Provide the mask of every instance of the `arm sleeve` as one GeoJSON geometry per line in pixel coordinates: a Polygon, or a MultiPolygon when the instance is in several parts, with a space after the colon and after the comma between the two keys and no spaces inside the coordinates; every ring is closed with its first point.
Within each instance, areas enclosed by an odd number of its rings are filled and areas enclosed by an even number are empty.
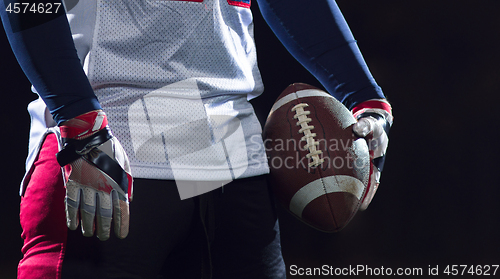
{"type": "Polygon", "coordinates": [[[294,0],[257,0],[259,7],[264,18],[278,38],[292,55],[310,72],[316,77],[326,90],[350,109],[359,103],[371,99],[385,98],[384,94],[371,75],[354,38],[339,8],[334,0],[316,0],[312,1],[294,0]]]}
{"type": "MultiPolygon", "coordinates": [[[[60,0],[50,3],[61,3],[58,13],[47,14],[28,12],[23,13],[7,12],[8,7],[12,10],[16,1],[8,0],[0,0],[0,14],[4,28],[12,49],[20,65],[27,77],[46,104],[52,114],[55,121],[59,123],[89,111],[101,108],[83,69],[73,42],[71,33],[64,9],[60,0]]],[[[22,1],[37,5],[46,2],[28,1],[22,1]]]]}

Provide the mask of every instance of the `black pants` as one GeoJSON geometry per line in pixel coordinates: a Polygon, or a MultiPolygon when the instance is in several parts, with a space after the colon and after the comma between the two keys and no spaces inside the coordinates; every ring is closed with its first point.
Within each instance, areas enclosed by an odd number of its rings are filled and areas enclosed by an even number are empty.
{"type": "Polygon", "coordinates": [[[67,248],[62,267],[62,278],[142,278],[147,279],[172,278],[176,279],[203,278],[253,279],[266,278],[285,278],[285,267],[282,257],[276,211],[267,186],[266,175],[233,181],[224,187],[198,197],[180,200],[176,186],[174,181],[136,179],[134,183],[134,199],[130,205],[131,219],[129,236],[123,240],[113,237],[103,242],[94,237],[90,238],[83,237],[80,231],[71,231],[68,236],[67,248]]]}

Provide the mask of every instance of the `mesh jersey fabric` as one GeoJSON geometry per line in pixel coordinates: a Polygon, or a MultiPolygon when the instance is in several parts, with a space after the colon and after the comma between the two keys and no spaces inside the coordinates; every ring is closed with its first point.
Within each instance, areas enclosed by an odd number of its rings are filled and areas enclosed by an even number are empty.
{"type": "MultiPolygon", "coordinates": [[[[228,182],[235,179],[263,174],[269,172],[261,135],[261,127],[248,100],[260,94],[264,90],[257,67],[251,10],[243,2],[222,0],[186,1],[113,1],[85,0],[72,5],[66,1],[67,14],[79,58],[97,97],[107,115],[112,132],[119,139],[129,156],[133,175],[140,178],[215,181],[228,182]]],[[[31,106],[29,110],[34,120],[47,116],[44,106],[31,106]]],[[[32,135],[41,134],[35,132],[47,127],[32,125],[32,135]]],[[[31,146],[36,146],[39,138],[31,136],[31,146]]]]}

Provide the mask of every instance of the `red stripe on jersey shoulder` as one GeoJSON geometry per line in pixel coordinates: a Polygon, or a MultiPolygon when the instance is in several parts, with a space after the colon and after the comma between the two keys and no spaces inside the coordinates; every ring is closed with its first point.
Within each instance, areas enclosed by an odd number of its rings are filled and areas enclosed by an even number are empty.
{"type": "MultiPolygon", "coordinates": [[[[246,8],[250,8],[251,4],[251,0],[227,0],[228,4],[231,5],[246,8]]],[[[202,2],[205,0],[168,0],[171,1],[179,1],[196,2],[202,2]]]]}
{"type": "Polygon", "coordinates": [[[251,4],[251,0],[227,0],[230,5],[242,7],[246,8],[250,8],[251,4]]]}

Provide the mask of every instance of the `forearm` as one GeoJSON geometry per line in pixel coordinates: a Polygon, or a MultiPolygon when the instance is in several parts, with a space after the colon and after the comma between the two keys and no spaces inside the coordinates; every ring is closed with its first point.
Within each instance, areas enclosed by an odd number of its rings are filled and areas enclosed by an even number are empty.
{"type": "MultiPolygon", "coordinates": [[[[29,12],[23,13],[6,12],[6,8],[10,2],[11,6],[17,1],[7,0],[1,0],[0,11],[2,22],[13,51],[21,67],[30,81],[47,105],[55,120],[60,123],[83,113],[101,108],[83,69],[75,48],[62,4],[57,13],[49,14],[34,14],[29,12]]],[[[31,4],[35,2],[27,1],[31,4]]],[[[61,1],[51,1],[56,3],[61,1]]]]}
{"type": "Polygon", "coordinates": [[[385,98],[382,91],[373,78],[364,60],[353,36],[337,4],[332,0],[318,0],[305,2],[300,0],[258,0],[259,7],[266,21],[280,40],[292,55],[321,82],[327,91],[350,108],[365,100],[385,98]]]}

